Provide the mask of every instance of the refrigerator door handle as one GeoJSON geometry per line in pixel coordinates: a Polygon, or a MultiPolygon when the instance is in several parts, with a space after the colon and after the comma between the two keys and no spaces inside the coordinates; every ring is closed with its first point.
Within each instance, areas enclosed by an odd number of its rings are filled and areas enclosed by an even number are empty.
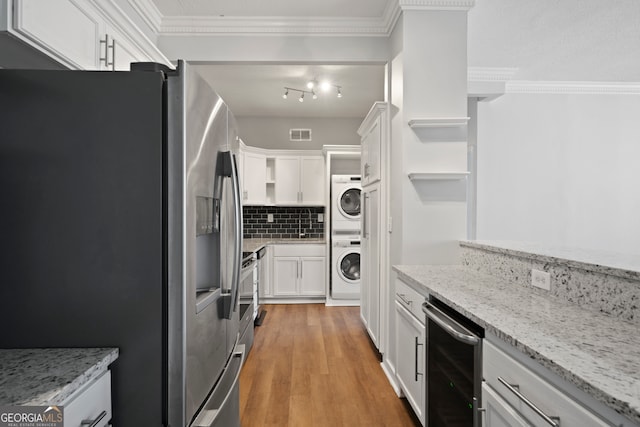
{"type": "Polygon", "coordinates": [[[231,170],[231,176],[233,187],[234,213],[234,224],[235,232],[233,274],[231,296],[231,308],[228,313],[227,319],[231,319],[233,312],[237,309],[240,281],[240,276],[242,257],[242,212],[241,191],[238,170],[235,155],[229,150],[231,170]]]}

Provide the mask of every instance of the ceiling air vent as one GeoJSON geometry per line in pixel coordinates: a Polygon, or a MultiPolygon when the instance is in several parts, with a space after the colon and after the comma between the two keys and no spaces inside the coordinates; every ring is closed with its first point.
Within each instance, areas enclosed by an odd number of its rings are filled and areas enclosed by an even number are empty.
{"type": "Polygon", "coordinates": [[[311,129],[290,129],[289,133],[290,135],[290,141],[311,141],[311,129]]]}

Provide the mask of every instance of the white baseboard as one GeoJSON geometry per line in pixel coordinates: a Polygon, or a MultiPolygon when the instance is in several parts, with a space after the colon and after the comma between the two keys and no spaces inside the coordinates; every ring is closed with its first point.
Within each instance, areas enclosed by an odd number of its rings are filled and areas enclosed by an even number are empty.
{"type": "Polygon", "coordinates": [[[394,367],[387,364],[387,358],[381,364],[382,369],[394,391],[399,398],[404,397],[402,390],[398,384],[396,380],[394,367]]]}
{"type": "Polygon", "coordinates": [[[328,306],[360,306],[360,301],[358,300],[353,300],[343,299],[345,300],[337,299],[333,299],[329,297],[326,301],[325,305],[328,306]]]}
{"type": "Polygon", "coordinates": [[[325,304],[325,297],[319,298],[268,298],[264,297],[260,299],[258,303],[267,305],[270,304],[325,304]]]}

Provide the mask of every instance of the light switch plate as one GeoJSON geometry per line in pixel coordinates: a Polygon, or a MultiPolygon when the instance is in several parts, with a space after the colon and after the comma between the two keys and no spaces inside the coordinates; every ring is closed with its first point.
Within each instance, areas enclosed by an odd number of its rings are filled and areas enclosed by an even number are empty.
{"type": "Polygon", "coordinates": [[[272,223],[274,222],[274,218],[273,214],[268,214],[267,217],[267,221],[268,223],[272,223]]]}
{"type": "Polygon", "coordinates": [[[324,221],[324,214],[320,213],[318,215],[318,219],[317,219],[319,223],[325,222],[324,221]]]}
{"type": "Polygon", "coordinates": [[[549,291],[550,289],[550,273],[535,269],[531,269],[531,281],[533,286],[549,291]]]}

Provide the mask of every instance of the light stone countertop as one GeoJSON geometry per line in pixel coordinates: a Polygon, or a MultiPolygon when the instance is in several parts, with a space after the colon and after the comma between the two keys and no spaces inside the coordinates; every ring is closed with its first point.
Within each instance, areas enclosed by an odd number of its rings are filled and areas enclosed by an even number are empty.
{"type": "Polygon", "coordinates": [[[274,244],[325,244],[326,240],[323,238],[304,238],[292,239],[243,239],[243,250],[249,252],[255,252],[261,248],[267,245],[274,244]]]}
{"type": "Polygon", "coordinates": [[[522,256],[544,262],[552,262],[599,273],[612,275],[632,280],[640,280],[640,254],[621,253],[588,249],[572,248],[557,246],[543,245],[536,243],[512,241],[491,241],[476,240],[472,241],[461,241],[459,245],[509,255],[522,256]]]}
{"type": "Polygon", "coordinates": [[[108,369],[109,365],[118,358],[119,352],[117,348],[51,348],[47,349],[0,349],[0,405],[18,406],[27,405],[62,405],[66,399],[83,386],[99,376],[108,369]]]}
{"type": "Polygon", "coordinates": [[[517,349],[619,413],[640,424],[640,341],[638,337],[638,325],[534,293],[525,287],[514,285],[494,276],[480,273],[464,266],[453,265],[449,266],[393,266],[399,278],[408,283],[433,295],[517,349]]]}

